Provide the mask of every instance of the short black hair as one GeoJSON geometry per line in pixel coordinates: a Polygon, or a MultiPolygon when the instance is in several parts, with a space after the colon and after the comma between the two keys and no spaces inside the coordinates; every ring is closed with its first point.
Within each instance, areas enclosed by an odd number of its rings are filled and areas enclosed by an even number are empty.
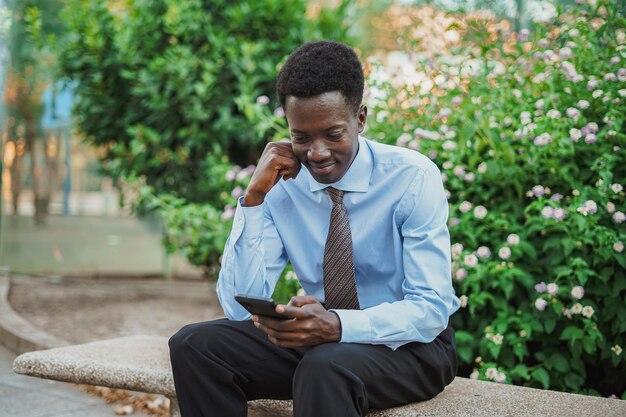
{"type": "Polygon", "coordinates": [[[334,41],[316,41],[306,43],[298,48],[289,56],[277,77],[277,94],[281,104],[285,110],[286,98],[290,96],[305,98],[313,97],[327,92],[338,91],[342,93],[348,103],[353,109],[357,113],[363,98],[364,82],[364,76],[361,64],[354,50],[347,45],[334,41]]]}

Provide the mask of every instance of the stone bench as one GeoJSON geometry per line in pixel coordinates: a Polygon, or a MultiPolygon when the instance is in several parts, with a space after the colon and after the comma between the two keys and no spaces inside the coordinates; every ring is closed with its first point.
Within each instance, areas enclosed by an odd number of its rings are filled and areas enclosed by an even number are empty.
{"type": "MultiPolygon", "coordinates": [[[[14,360],[13,369],[17,373],[49,379],[74,383],[96,385],[164,395],[171,400],[170,416],[180,416],[178,409],[169,359],[167,338],[151,336],[133,336],[21,354],[14,360]]],[[[459,377],[439,395],[428,401],[385,410],[377,410],[369,413],[368,417],[465,416],[479,417],[484,416],[582,416],[589,417],[626,416],[626,401],[586,396],[478,381],[459,377]]],[[[285,417],[293,415],[291,401],[259,400],[248,403],[250,408],[269,417],[285,417]]]]}

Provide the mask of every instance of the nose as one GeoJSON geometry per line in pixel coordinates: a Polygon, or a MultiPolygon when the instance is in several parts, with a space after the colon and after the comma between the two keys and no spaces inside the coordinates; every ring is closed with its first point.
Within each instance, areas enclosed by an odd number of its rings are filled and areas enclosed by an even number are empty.
{"type": "Polygon", "coordinates": [[[314,162],[321,162],[330,157],[330,151],[326,145],[324,140],[317,139],[312,141],[311,145],[308,150],[307,155],[308,159],[314,162]]]}

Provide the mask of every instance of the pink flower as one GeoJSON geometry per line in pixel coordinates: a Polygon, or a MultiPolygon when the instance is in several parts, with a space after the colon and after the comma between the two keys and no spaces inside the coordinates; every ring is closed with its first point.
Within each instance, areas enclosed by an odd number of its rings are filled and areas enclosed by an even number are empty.
{"type": "Polygon", "coordinates": [[[590,133],[586,135],[584,139],[585,143],[590,144],[592,144],[596,142],[597,138],[595,134],[591,133],[590,133]]]}
{"type": "Polygon", "coordinates": [[[566,115],[570,118],[574,119],[575,120],[580,116],[580,112],[578,109],[571,107],[566,110],[566,115]]]}
{"type": "Polygon", "coordinates": [[[465,213],[471,210],[473,206],[470,202],[466,201],[464,201],[460,204],[459,209],[462,213],[465,213]]]}
{"type": "Polygon", "coordinates": [[[553,213],[553,217],[557,222],[561,221],[566,217],[566,213],[564,209],[560,208],[556,208],[553,213]]]}
{"type": "Polygon", "coordinates": [[[534,138],[534,144],[537,146],[544,146],[552,142],[552,138],[550,134],[549,134],[545,132],[534,138]]]}
{"type": "Polygon", "coordinates": [[[227,205],[224,209],[224,210],[220,217],[222,221],[226,221],[234,217],[235,211],[230,205],[227,205]]]}
{"type": "Polygon", "coordinates": [[[463,268],[459,268],[456,272],[455,275],[456,279],[460,281],[466,278],[468,274],[467,270],[463,268]]]}
{"type": "Polygon", "coordinates": [[[256,102],[256,104],[261,105],[265,105],[269,104],[270,100],[268,96],[264,95],[257,97],[256,102]]]}
{"type": "Polygon", "coordinates": [[[236,199],[243,195],[243,191],[242,187],[238,186],[234,188],[231,193],[231,196],[236,199]]]}
{"type": "Polygon", "coordinates": [[[580,100],[577,102],[577,106],[581,109],[587,109],[590,105],[590,103],[588,101],[584,100],[580,100]]]}
{"type": "Polygon", "coordinates": [[[548,303],[547,301],[541,298],[537,298],[539,299],[536,299],[535,304],[536,309],[540,311],[544,311],[548,303]]]}
{"type": "Polygon", "coordinates": [[[486,258],[490,256],[491,254],[491,252],[489,248],[485,246],[482,246],[477,249],[477,253],[478,257],[482,258],[486,258]]]}
{"type": "Polygon", "coordinates": [[[583,207],[586,209],[589,214],[595,214],[597,211],[597,204],[592,200],[588,200],[583,203],[583,207]]]}
{"type": "Polygon", "coordinates": [[[547,291],[547,285],[542,281],[534,286],[535,290],[540,293],[543,293],[547,291]]]}
{"type": "Polygon", "coordinates": [[[277,117],[284,117],[285,115],[285,113],[283,107],[279,107],[274,110],[274,116],[277,117]]]}
{"type": "Polygon", "coordinates": [[[555,193],[549,198],[553,201],[560,201],[563,197],[563,195],[559,193],[555,193]]]}
{"type": "Polygon", "coordinates": [[[476,266],[478,263],[478,258],[475,256],[477,255],[469,254],[471,255],[466,255],[464,258],[464,264],[469,267],[471,268],[476,266]]]}
{"type": "Polygon", "coordinates": [[[535,197],[542,196],[545,194],[545,189],[544,187],[540,185],[535,185],[531,190],[532,193],[535,197]]]}
{"type": "Polygon", "coordinates": [[[236,178],[236,174],[234,170],[230,169],[232,170],[227,171],[225,175],[225,179],[230,182],[231,182],[236,178]]]}
{"type": "Polygon", "coordinates": [[[620,224],[626,220],[626,216],[623,212],[619,211],[618,211],[614,213],[613,214],[613,219],[616,223],[620,224]]]}

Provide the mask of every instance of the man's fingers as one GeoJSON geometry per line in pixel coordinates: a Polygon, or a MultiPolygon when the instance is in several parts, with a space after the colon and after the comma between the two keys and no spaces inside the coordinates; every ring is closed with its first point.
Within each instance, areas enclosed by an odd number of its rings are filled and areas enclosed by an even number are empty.
{"type": "Polygon", "coordinates": [[[295,296],[290,299],[290,300],[288,305],[292,306],[301,307],[307,304],[312,304],[319,303],[319,302],[316,297],[312,296],[295,296]]]}

